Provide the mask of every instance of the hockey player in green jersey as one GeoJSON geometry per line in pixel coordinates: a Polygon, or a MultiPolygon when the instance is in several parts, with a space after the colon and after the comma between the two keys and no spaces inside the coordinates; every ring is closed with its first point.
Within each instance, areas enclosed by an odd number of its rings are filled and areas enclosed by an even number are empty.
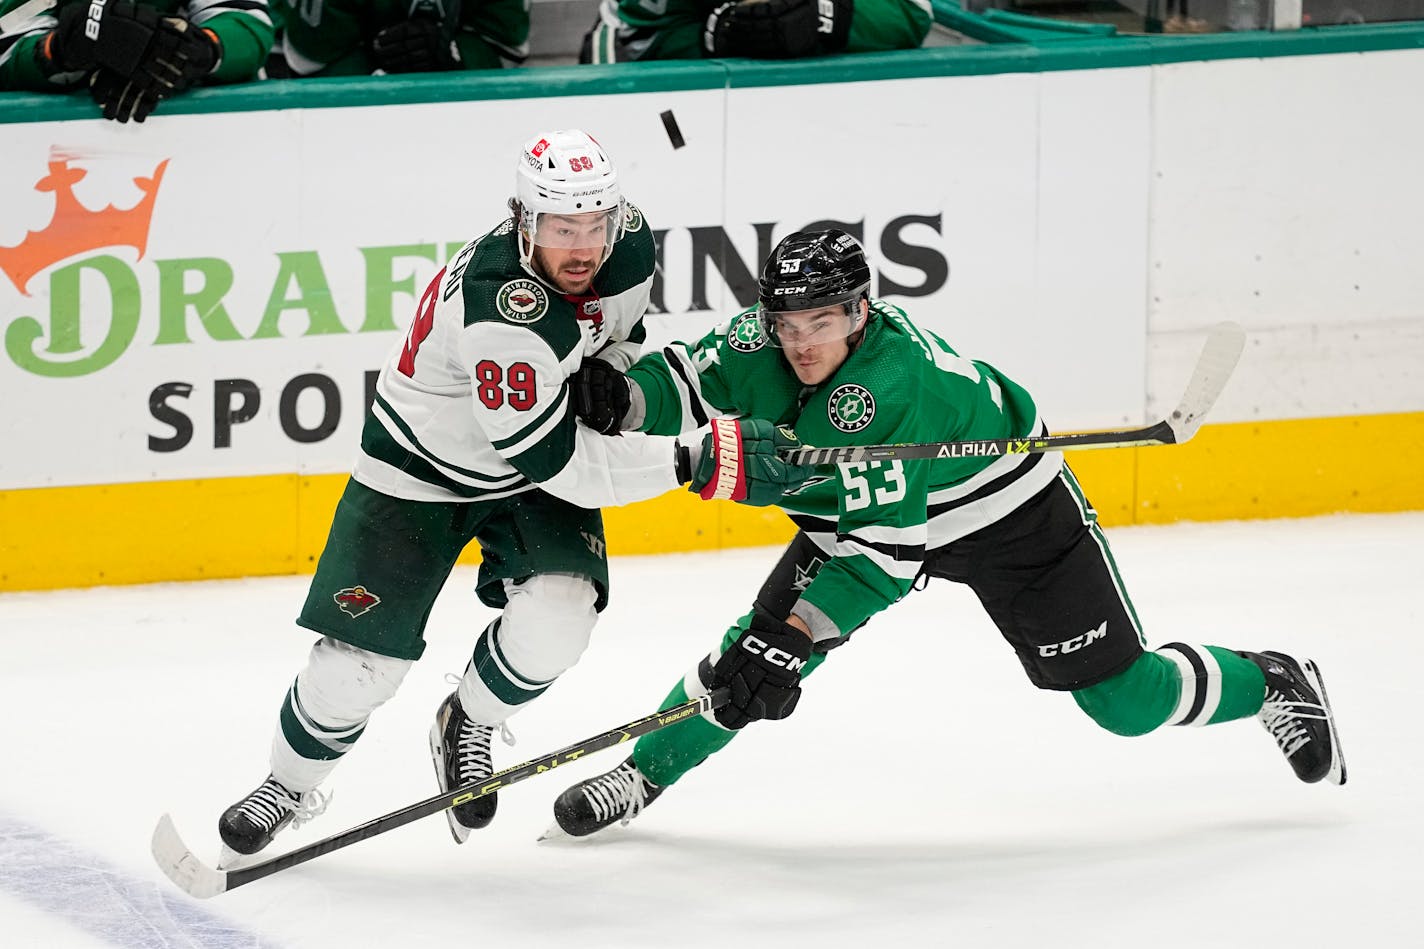
{"type": "Polygon", "coordinates": [[[932,24],[929,0],[740,0],[602,0],[598,19],[584,39],[579,60],[587,64],[664,59],[725,58],[788,59],[830,54],[910,49],[921,46],[932,24]]]}
{"type": "MultiPolygon", "coordinates": [[[[224,812],[218,822],[227,860],[263,849],[278,831],[323,809],[320,785],[362,733],[372,712],[391,697],[424,647],[425,621],[460,552],[473,541],[482,548],[478,598],[501,612],[479,635],[459,686],[440,704],[429,740],[442,792],[491,775],[490,738],[513,713],[542,693],[580,657],[609,595],[601,506],[642,501],[688,482],[702,495],[768,505],[804,481],[813,469],[781,462],[775,449],[798,443],[768,423],[748,420],[686,443],[667,436],[608,437],[577,422],[566,381],[587,356],[611,368],[627,368],[638,351],[656,263],[653,235],[637,209],[623,200],[617,173],[601,146],[582,131],[557,131],[529,139],[519,156],[511,218],[462,248],[427,285],[407,334],[379,375],[353,472],[341,499],[298,622],[321,636],[282,702],[266,780],[224,812]]],[[[456,842],[492,820],[497,800],[489,795],[446,811],[456,842]]]]}
{"type": "Polygon", "coordinates": [[[272,77],[338,76],[376,73],[395,74],[500,68],[505,65],[522,63],[528,54],[529,0],[327,0],[315,4],[298,0],[273,0],[273,8],[280,22],[279,36],[267,69],[272,77]]]}
{"type": "Polygon", "coordinates": [[[85,0],[0,0],[0,90],[57,91],[87,89],[107,120],[143,122],[160,101],[181,94],[196,84],[241,82],[256,78],[274,39],[266,0],[113,0],[92,3],[85,0]]]}
{"type": "MultiPolygon", "coordinates": [[[[799,530],[746,613],[668,695],[663,709],[727,686],[731,699],[720,709],[642,737],[621,766],[566,789],[553,806],[557,824],[570,835],[583,836],[631,818],[755,719],[783,719],[797,706],[803,679],[867,620],[910,592],[918,577],[968,584],[1014,650],[1033,686],[1068,692],[1099,725],[1119,735],[1142,735],[1164,725],[1203,725],[1258,715],[1301,780],[1345,783],[1346,772],[1319,670],[1283,654],[1174,643],[1149,651],[1097,518],[1059,452],[842,464],[784,498],[781,504],[799,530]]],[[[804,442],[819,447],[1042,436],[1046,428],[1029,393],[990,365],[962,357],[895,306],[869,297],[870,271],[857,240],[838,230],[796,233],[777,245],[760,274],[759,303],[691,346],[676,344],[642,358],[624,375],[590,363],[578,375],[579,412],[599,430],[683,431],[718,415],[752,415],[792,426],[804,442]]]]}

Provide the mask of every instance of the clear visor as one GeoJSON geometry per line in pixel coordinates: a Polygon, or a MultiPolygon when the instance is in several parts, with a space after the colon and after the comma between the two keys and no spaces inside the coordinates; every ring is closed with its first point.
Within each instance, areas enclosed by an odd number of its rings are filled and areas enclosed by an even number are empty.
{"type": "Polygon", "coordinates": [[[855,317],[858,313],[859,299],[848,302],[804,310],[778,312],[769,310],[764,306],[758,307],[758,318],[771,344],[781,348],[811,346],[838,341],[851,335],[855,328],[855,317]]]}
{"type": "Polygon", "coordinates": [[[605,254],[610,251],[619,235],[621,220],[621,206],[613,209],[571,214],[537,211],[525,232],[531,244],[551,249],[565,250],[576,249],[602,249],[605,254]]]}

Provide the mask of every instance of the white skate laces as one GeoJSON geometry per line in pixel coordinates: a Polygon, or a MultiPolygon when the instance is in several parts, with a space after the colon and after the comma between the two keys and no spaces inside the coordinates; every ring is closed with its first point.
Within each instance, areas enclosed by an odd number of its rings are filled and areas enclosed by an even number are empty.
{"type": "MultiPolygon", "coordinates": [[[[461,722],[457,733],[455,754],[460,785],[481,781],[490,776],[493,772],[490,744],[496,727],[504,744],[513,747],[516,743],[516,737],[505,722],[496,725],[476,723],[466,716],[461,705],[461,722]]],[[[462,677],[448,672],[445,677],[446,682],[458,688],[462,677]]]]}
{"type": "Polygon", "coordinates": [[[271,833],[287,812],[293,813],[292,828],[299,827],[324,813],[332,797],[330,793],[325,794],[315,789],[293,796],[288,790],[273,779],[269,779],[238,806],[238,813],[245,817],[265,833],[271,833]]]}
{"type": "Polygon", "coordinates": [[[626,825],[640,813],[646,803],[647,789],[645,781],[632,761],[628,760],[612,771],[597,777],[583,785],[581,789],[592,809],[596,820],[600,823],[610,820],[621,812],[621,824],[626,825]]]}
{"type": "Polygon", "coordinates": [[[1319,704],[1289,700],[1282,692],[1272,690],[1268,695],[1257,717],[1275,740],[1287,759],[1311,742],[1311,738],[1302,720],[1329,720],[1325,708],[1319,704]]]}

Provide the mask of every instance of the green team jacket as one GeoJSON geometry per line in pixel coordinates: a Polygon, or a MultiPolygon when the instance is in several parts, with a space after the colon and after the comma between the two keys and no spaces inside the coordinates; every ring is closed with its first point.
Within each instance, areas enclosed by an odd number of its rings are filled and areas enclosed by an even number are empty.
{"type": "MultiPolygon", "coordinates": [[[[613,30],[648,30],[656,32],[635,58],[642,60],[699,58],[703,55],[702,34],[708,15],[726,0],[601,0],[600,25],[606,29],[596,30],[592,62],[612,62],[611,56],[601,54],[599,44],[613,30]]],[[[846,52],[868,52],[918,48],[933,24],[928,0],[855,0],[846,52]]]]}
{"type": "MultiPolygon", "coordinates": [[[[1024,389],[987,364],[961,357],[934,333],[915,327],[903,310],[874,299],[863,341],[834,375],[820,386],[803,387],[778,349],[769,345],[753,308],[743,312],[693,345],[677,343],[643,356],[627,373],[647,401],[642,431],[669,435],[698,427],[717,414],[757,417],[792,426],[805,444],[817,447],[1023,437],[1043,432],[1033,400],[1024,389]]],[[[922,460],[840,464],[783,499],[781,506],[828,558],[800,596],[833,624],[835,635],[844,635],[908,592],[927,554],[1004,516],[1046,487],[1062,470],[1061,452],[1036,455],[988,455],[922,460]]]]}
{"type": "MultiPolygon", "coordinates": [[[[256,78],[272,45],[274,32],[266,0],[134,0],[140,4],[155,7],[164,14],[183,16],[195,25],[211,31],[217,36],[222,48],[220,64],[207,81],[222,83],[242,82],[256,78]]],[[[36,3],[32,0],[0,0],[0,91],[62,91],[74,88],[82,78],[68,74],[49,78],[42,73],[36,60],[36,49],[57,23],[56,10],[72,3],[88,4],[89,0],[60,0],[50,3],[36,3]]]]}
{"type": "MultiPolygon", "coordinates": [[[[290,67],[299,76],[369,75],[373,68],[366,49],[377,32],[408,18],[412,0],[272,0],[281,33],[280,45],[290,67]]],[[[458,4],[443,0],[444,9],[457,11],[458,24],[450,32],[458,46],[466,69],[501,68],[506,60],[521,62],[528,56],[529,14],[528,0],[464,0],[458,4]]]]}

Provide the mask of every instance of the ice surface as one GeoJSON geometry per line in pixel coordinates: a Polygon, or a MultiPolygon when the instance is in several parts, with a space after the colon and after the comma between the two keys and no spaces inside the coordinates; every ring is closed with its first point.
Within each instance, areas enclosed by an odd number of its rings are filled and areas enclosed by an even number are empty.
{"type": "MultiPolygon", "coordinates": [[[[292,624],[308,582],[302,577],[0,595],[0,748],[0,947],[410,947],[793,946],[1134,947],[1418,946],[1424,880],[1418,697],[1424,672],[1423,513],[1129,529],[1109,533],[1151,644],[1177,640],[1310,655],[1319,661],[1338,714],[1351,777],[1346,788],[1301,785],[1254,720],[1123,740],[1100,730],[1064,695],[1034,691],[968,591],[940,582],[890,608],[816,674],[792,720],[753,727],[629,826],[591,840],[535,843],[563,786],[620,761],[617,748],[507,790],[494,825],[457,848],[436,816],[204,902],[190,901],[163,878],[148,856],[149,833],[165,810],[204,860],[216,859],[216,815],[263,778],[277,708],[313,637],[292,624]]],[[[648,713],[751,598],[777,550],[613,560],[613,600],[582,663],[510,723],[520,744],[495,749],[501,767],[648,713]]],[[[424,737],[432,714],[491,614],[472,597],[473,571],[459,570],[434,610],[426,655],[329,783],[336,797],[324,818],[279,838],[278,849],[315,840],[435,793],[424,737]]]]}

